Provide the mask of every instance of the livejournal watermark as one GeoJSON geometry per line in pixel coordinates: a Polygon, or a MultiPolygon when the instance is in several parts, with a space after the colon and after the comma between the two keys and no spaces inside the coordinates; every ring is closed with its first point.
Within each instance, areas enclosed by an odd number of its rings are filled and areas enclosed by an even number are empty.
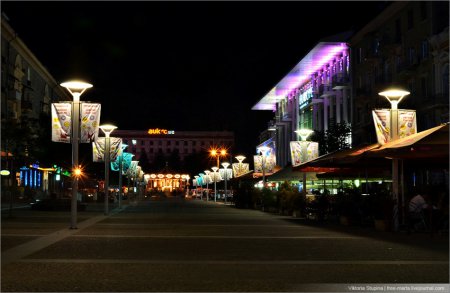
{"type": "Polygon", "coordinates": [[[351,285],[347,285],[346,292],[449,292],[450,286],[447,284],[364,284],[358,285],[355,284],[351,285]]]}

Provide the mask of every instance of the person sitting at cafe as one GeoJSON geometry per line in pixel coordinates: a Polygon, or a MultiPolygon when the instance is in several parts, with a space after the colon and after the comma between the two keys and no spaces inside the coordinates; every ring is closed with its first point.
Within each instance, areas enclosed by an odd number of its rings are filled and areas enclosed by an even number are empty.
{"type": "MultiPolygon", "coordinates": [[[[411,198],[409,202],[409,228],[412,229],[416,230],[420,224],[421,225],[426,226],[425,220],[423,212],[428,206],[426,199],[428,197],[427,194],[418,194],[411,198]]],[[[427,227],[422,227],[425,228],[427,227]]]]}

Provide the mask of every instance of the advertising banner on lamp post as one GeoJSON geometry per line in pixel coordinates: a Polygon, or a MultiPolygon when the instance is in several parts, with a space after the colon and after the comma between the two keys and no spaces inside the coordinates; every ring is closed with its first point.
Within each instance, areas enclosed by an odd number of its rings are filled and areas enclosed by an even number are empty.
{"type": "Polygon", "coordinates": [[[81,113],[80,117],[81,121],[80,142],[83,143],[90,143],[97,140],[98,136],[100,119],[101,104],[97,103],[81,103],[81,113]]]}
{"type": "Polygon", "coordinates": [[[318,157],[318,144],[317,142],[307,141],[291,141],[290,144],[292,164],[294,167],[306,162],[310,161],[318,157]]]}
{"type": "MultiPolygon", "coordinates": [[[[264,161],[265,168],[264,169],[266,175],[272,174],[274,172],[275,164],[273,157],[274,158],[273,156],[269,156],[264,159],[265,163],[264,161]]],[[[254,167],[255,173],[262,173],[262,161],[263,159],[261,155],[254,155],[254,167]]]]}
{"type": "Polygon", "coordinates": [[[377,109],[372,111],[372,112],[377,138],[378,143],[382,145],[390,141],[390,125],[391,124],[390,119],[390,109],[377,109]]]}
{"type": "Polygon", "coordinates": [[[72,103],[52,103],[51,112],[52,110],[52,141],[56,142],[71,143],[71,117],[72,103]]]}
{"type": "MultiPolygon", "coordinates": [[[[105,144],[105,137],[100,137],[96,141],[92,142],[93,152],[93,162],[103,162],[104,160],[105,144]]],[[[110,162],[112,162],[116,160],[121,150],[121,146],[122,140],[121,138],[110,137],[110,162]]]]}
{"type": "Polygon", "coordinates": [[[238,177],[249,172],[249,164],[247,163],[233,163],[232,166],[233,172],[235,177],[238,177]]]}
{"type": "Polygon", "coordinates": [[[390,116],[391,110],[389,109],[380,109],[378,110],[374,110],[372,111],[375,127],[377,138],[379,144],[383,145],[391,140],[391,131],[397,131],[398,138],[403,138],[415,133],[417,133],[416,110],[398,109],[398,121],[397,125],[398,129],[394,130],[390,129],[391,120],[390,116]]]}
{"type": "Polygon", "coordinates": [[[398,132],[399,138],[401,138],[409,136],[409,135],[417,133],[416,112],[415,110],[398,109],[398,132]]]}

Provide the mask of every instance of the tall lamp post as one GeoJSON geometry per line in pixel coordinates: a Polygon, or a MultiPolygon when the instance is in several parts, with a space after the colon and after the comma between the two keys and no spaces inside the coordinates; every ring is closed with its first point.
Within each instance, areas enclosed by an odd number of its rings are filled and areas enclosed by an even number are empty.
{"type": "Polygon", "coordinates": [[[104,125],[101,125],[100,128],[104,133],[105,135],[105,149],[104,153],[105,169],[105,187],[104,185],[105,191],[104,210],[104,214],[107,215],[108,213],[109,188],[109,184],[110,152],[110,134],[118,127],[108,124],[104,125]]]}
{"type": "MultiPolygon", "coordinates": [[[[308,129],[300,129],[295,131],[300,138],[301,138],[301,143],[300,141],[301,147],[301,154],[302,152],[301,162],[304,163],[307,161],[307,146],[306,139],[315,131],[308,129]]],[[[307,184],[306,176],[306,172],[303,172],[303,182],[302,193],[305,197],[307,192],[306,189],[306,182],[307,184]]]]}
{"type": "Polygon", "coordinates": [[[217,191],[216,186],[217,176],[217,172],[219,169],[219,168],[215,166],[210,168],[213,170],[214,176],[214,200],[216,203],[217,199],[217,191]]]}
{"type": "Polygon", "coordinates": [[[217,168],[220,168],[220,164],[219,159],[220,156],[224,157],[228,154],[227,153],[226,149],[219,149],[221,150],[216,149],[212,149],[211,151],[210,149],[210,155],[217,158],[217,168]]]}
{"type": "Polygon", "coordinates": [[[224,172],[225,176],[224,180],[225,182],[224,181],[225,197],[225,206],[227,203],[227,169],[230,164],[227,162],[223,162],[222,165],[224,168],[224,172]]]}
{"type": "MultiPolygon", "coordinates": [[[[197,194],[198,188],[197,189],[198,185],[198,180],[199,176],[197,175],[195,175],[193,181],[193,186],[195,186],[195,194],[197,194]]],[[[202,193],[200,196],[200,200],[202,200],[202,193]]]]}
{"type": "MultiPolygon", "coordinates": [[[[85,90],[92,87],[92,84],[87,83],[80,81],[70,81],[59,84],[64,87],[69,91],[73,98],[72,109],[72,132],[72,171],[79,170],[78,158],[79,136],[80,103],[80,98],[81,94],[83,94],[85,90]]],[[[78,176],[73,176],[72,181],[72,189],[71,212],[71,224],[70,229],[77,229],[77,208],[78,186],[78,176]]]]}
{"type": "Polygon", "coordinates": [[[267,152],[268,150],[269,152],[270,148],[266,146],[262,146],[258,148],[258,151],[261,152],[262,160],[262,165],[263,183],[263,188],[267,187],[266,186],[265,179],[265,164],[267,152]]]}
{"type": "MultiPolygon", "coordinates": [[[[406,96],[410,94],[410,92],[398,89],[390,89],[379,93],[379,95],[383,96],[389,101],[391,105],[390,118],[391,123],[390,127],[390,136],[391,140],[395,140],[399,138],[398,127],[398,105],[402,99],[406,96]]],[[[399,160],[396,158],[392,158],[392,187],[394,204],[393,211],[393,218],[394,230],[398,232],[399,226],[399,222],[398,207],[399,203],[398,170],[399,160]]]]}
{"type": "Polygon", "coordinates": [[[125,144],[122,144],[121,147],[122,148],[121,153],[119,157],[119,203],[119,209],[121,208],[122,192],[122,177],[123,163],[123,159],[124,151],[127,147],[129,145],[125,144]]]}
{"type": "Polygon", "coordinates": [[[205,179],[207,188],[207,192],[206,197],[207,195],[207,201],[209,201],[209,177],[210,179],[209,175],[211,171],[207,170],[205,170],[204,173],[206,174],[205,179]]]}
{"type": "Polygon", "coordinates": [[[235,157],[238,161],[237,172],[235,173],[238,173],[234,175],[235,179],[238,175],[239,176],[243,174],[243,164],[242,162],[246,157],[242,155],[239,155],[235,157]]]}

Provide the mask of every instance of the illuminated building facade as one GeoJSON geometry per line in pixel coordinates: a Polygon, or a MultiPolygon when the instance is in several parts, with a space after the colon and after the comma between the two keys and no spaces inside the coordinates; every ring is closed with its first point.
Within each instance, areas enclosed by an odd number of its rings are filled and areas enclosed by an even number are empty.
{"type": "Polygon", "coordinates": [[[318,131],[325,131],[334,123],[348,122],[353,132],[347,141],[353,146],[374,143],[376,139],[371,111],[376,108],[389,108],[385,98],[377,94],[390,86],[400,86],[411,93],[402,103],[402,108],[416,110],[417,116],[418,132],[449,121],[449,1],[400,1],[389,3],[381,13],[356,32],[343,33],[321,41],[265,96],[251,109],[256,110],[272,110],[275,114],[273,120],[268,123],[268,129],[259,135],[261,144],[270,139],[276,140],[277,164],[283,168],[290,160],[289,141],[299,140],[294,131],[300,128],[308,128],[318,131]]]}
{"type": "Polygon", "coordinates": [[[1,105],[1,131],[3,135],[1,142],[1,167],[11,173],[7,176],[1,176],[1,187],[16,186],[22,186],[44,191],[53,190],[52,184],[47,184],[48,180],[54,180],[52,172],[48,179],[46,171],[26,167],[27,163],[35,162],[40,159],[33,156],[34,149],[42,146],[29,141],[34,142],[44,138],[43,125],[38,123],[39,119],[46,119],[50,122],[51,106],[52,102],[71,99],[68,93],[63,90],[44,66],[22,40],[10,25],[6,16],[2,13],[1,22],[1,105]],[[28,128],[21,137],[9,135],[7,134],[13,132],[22,124],[28,128]],[[27,158],[26,162],[23,158],[27,158]]]}
{"type": "Polygon", "coordinates": [[[353,77],[355,93],[354,98],[353,140],[356,146],[363,143],[373,143],[377,141],[375,134],[371,110],[377,108],[390,108],[389,103],[378,93],[393,85],[397,85],[411,93],[402,101],[401,108],[416,110],[417,120],[417,130],[421,131],[449,121],[449,1],[399,1],[393,3],[374,19],[369,22],[350,39],[353,55],[353,77]]]}
{"type": "Polygon", "coordinates": [[[351,71],[350,49],[346,41],[351,34],[345,33],[318,43],[275,87],[254,106],[252,110],[272,110],[275,114],[274,119],[269,123],[268,128],[260,137],[261,143],[265,141],[275,141],[277,166],[285,167],[290,161],[289,141],[299,140],[295,131],[302,128],[312,129],[318,131],[325,131],[334,123],[351,123],[351,71]],[[339,38],[342,41],[334,41],[339,38]]]}
{"type": "Polygon", "coordinates": [[[198,154],[204,152],[206,157],[208,152],[212,147],[223,146],[231,149],[234,145],[234,133],[229,131],[179,131],[155,128],[146,130],[122,130],[118,129],[114,131],[114,136],[122,138],[124,143],[128,145],[127,152],[135,154],[134,160],[139,160],[145,152],[150,163],[154,161],[158,154],[168,156],[174,152],[177,152],[182,162],[188,156],[196,153],[198,154]]]}

